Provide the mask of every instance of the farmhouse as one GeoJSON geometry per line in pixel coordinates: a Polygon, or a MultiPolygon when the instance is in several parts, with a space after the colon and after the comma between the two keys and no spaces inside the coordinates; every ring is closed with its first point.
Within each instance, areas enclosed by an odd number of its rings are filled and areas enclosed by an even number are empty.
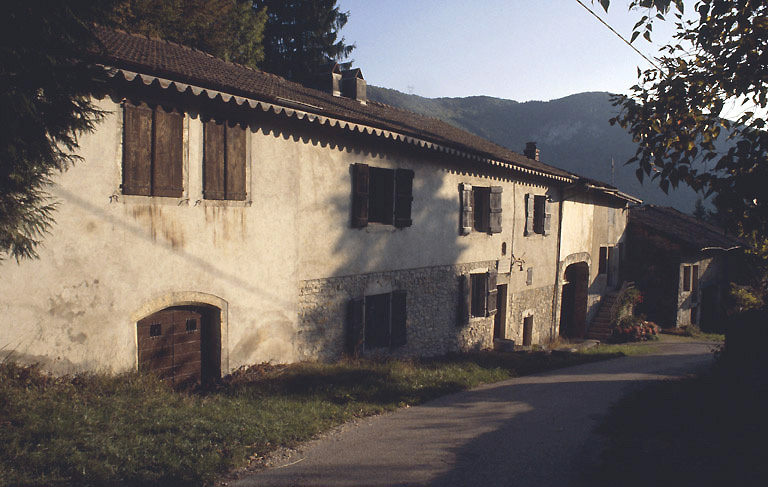
{"type": "Polygon", "coordinates": [[[723,230],[684,214],[673,208],[650,205],[646,205],[630,210],[625,278],[634,282],[644,295],[643,312],[653,321],[664,327],[698,326],[705,330],[714,331],[723,320],[724,300],[730,282],[737,281],[739,272],[743,270],[742,251],[746,244],[739,237],[724,234],[723,230]]]}
{"type": "Polygon", "coordinates": [[[94,133],[81,137],[81,162],[59,177],[53,190],[60,203],[55,226],[36,262],[2,263],[0,346],[20,361],[40,362],[53,371],[152,369],[175,381],[216,377],[244,364],[338,358],[344,354],[434,355],[457,350],[489,348],[500,338],[526,345],[542,343],[558,335],[582,337],[606,290],[619,284],[621,246],[625,241],[628,205],[639,201],[605,184],[582,178],[541,162],[534,143],[519,154],[440,121],[366,100],[366,82],[360,70],[342,72],[333,65],[312,89],[175,44],[115,31],[97,31],[105,50],[97,58],[112,74],[109,88],[93,97],[107,114],[94,133]]]}

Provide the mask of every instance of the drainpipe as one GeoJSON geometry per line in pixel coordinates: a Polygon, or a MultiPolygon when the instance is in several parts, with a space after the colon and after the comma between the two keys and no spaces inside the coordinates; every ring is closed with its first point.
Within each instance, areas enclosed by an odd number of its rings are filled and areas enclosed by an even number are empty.
{"type": "Polygon", "coordinates": [[[556,274],[555,279],[555,284],[552,303],[552,315],[550,333],[550,340],[555,340],[555,331],[557,323],[557,309],[560,299],[561,275],[560,268],[562,237],[563,204],[565,197],[565,188],[560,188],[559,193],[557,239],[557,257],[555,265],[555,270],[556,274]]]}

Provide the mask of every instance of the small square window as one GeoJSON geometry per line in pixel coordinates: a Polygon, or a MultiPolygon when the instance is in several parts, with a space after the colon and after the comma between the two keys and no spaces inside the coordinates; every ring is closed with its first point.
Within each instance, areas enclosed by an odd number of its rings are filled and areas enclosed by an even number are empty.
{"type": "Polygon", "coordinates": [[[197,330],[197,320],[195,319],[187,319],[186,322],[186,331],[189,332],[193,332],[197,330]]]}
{"type": "Polygon", "coordinates": [[[161,324],[151,324],[150,327],[149,331],[149,335],[152,339],[153,338],[161,336],[162,332],[162,329],[161,324]]]}

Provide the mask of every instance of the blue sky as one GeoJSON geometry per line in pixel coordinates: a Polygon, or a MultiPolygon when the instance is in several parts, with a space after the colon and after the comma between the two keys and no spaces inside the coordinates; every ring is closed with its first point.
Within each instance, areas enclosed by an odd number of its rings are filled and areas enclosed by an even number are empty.
{"type": "MultiPolygon", "coordinates": [[[[341,32],[348,43],[357,44],[352,56],[355,66],[361,68],[368,83],[432,98],[485,95],[522,101],[533,100],[550,100],[585,91],[626,92],[637,80],[637,68],[646,69],[647,62],[602,25],[574,0],[414,0],[338,0],[341,11],[350,11],[350,20],[341,32]]],[[[641,12],[627,12],[627,1],[614,0],[607,15],[599,5],[582,0],[628,40],[641,12]]],[[[656,54],[658,46],[670,39],[673,25],[670,20],[654,25],[654,45],[639,38],[634,44],[649,57],[656,54]]]]}

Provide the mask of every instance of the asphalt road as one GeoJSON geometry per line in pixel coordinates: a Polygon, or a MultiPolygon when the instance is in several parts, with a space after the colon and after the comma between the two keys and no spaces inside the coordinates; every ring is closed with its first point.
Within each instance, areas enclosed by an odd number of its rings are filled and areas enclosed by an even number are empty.
{"type": "Polygon", "coordinates": [[[578,366],[501,382],[441,398],[429,403],[361,421],[325,438],[311,442],[274,467],[256,472],[229,484],[239,486],[450,486],[558,486],[577,485],[584,472],[599,462],[604,440],[594,429],[610,406],[632,388],[651,381],[681,377],[712,362],[712,343],[658,343],[658,354],[628,357],[578,366]]]}

